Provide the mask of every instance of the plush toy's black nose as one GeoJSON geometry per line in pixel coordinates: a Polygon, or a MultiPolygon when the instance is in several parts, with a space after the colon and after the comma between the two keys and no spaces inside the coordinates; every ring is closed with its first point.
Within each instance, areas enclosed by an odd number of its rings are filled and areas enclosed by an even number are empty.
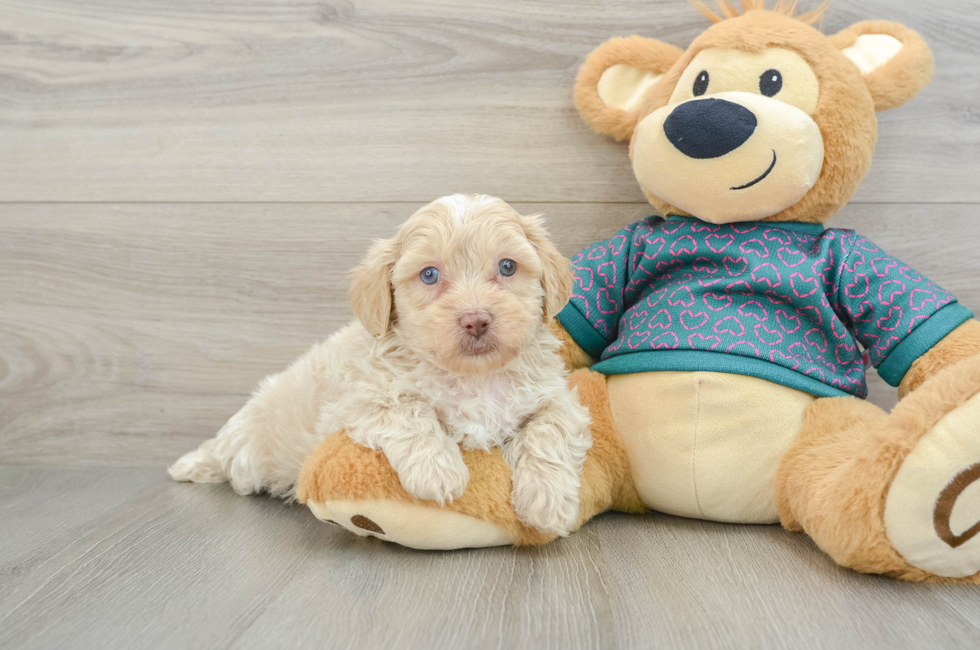
{"type": "Polygon", "coordinates": [[[689,157],[697,159],[707,159],[720,157],[736,149],[749,139],[757,125],[757,119],[753,112],[741,105],[726,100],[710,98],[685,102],[673,110],[664,123],[664,131],[669,141],[680,151],[689,157]]]}

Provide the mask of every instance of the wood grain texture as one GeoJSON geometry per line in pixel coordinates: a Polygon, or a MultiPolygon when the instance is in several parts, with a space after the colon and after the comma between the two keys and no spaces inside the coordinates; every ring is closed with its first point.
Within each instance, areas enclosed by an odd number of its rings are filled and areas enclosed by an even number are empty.
{"type": "MultiPolygon", "coordinates": [[[[212,433],[240,407],[262,376],[275,371],[352,318],[347,301],[347,271],[355,265],[374,237],[390,235],[419,206],[414,204],[323,205],[0,205],[0,356],[0,463],[162,465],[212,433]]],[[[564,250],[573,251],[642,216],[648,208],[637,205],[517,205],[528,212],[544,207],[553,214],[557,239],[564,250]]]]}
{"type": "Polygon", "coordinates": [[[5,650],[111,648],[502,648],[815,648],[924,649],[974,646],[980,614],[976,588],[907,584],[856,574],[836,566],[804,537],[770,526],[729,526],[662,516],[604,515],[572,537],[542,548],[420,553],[321,524],[304,508],[261,498],[240,498],[227,487],[173,484],[159,469],[57,469],[0,467],[0,644],[5,650]]]}
{"type": "MultiPolygon", "coordinates": [[[[572,109],[571,90],[576,70],[590,50],[611,36],[639,33],[685,47],[709,23],[682,0],[508,0],[490,3],[477,0],[215,0],[210,2],[147,0],[0,0],[0,201],[424,201],[459,190],[489,192],[513,201],[641,201],[642,197],[629,168],[625,147],[592,134],[572,109]]],[[[830,34],[860,19],[883,18],[906,23],[920,31],[936,51],[937,71],[934,83],[910,105],[882,115],[877,161],[856,199],[860,202],[980,202],[980,162],[974,153],[980,143],[978,14],[964,10],[961,0],[911,1],[865,0],[860,3],[835,3],[824,29],[830,34]]]]}
{"type": "MultiPolygon", "coordinates": [[[[232,205],[7,205],[0,205],[0,363],[0,464],[162,466],[211,435],[239,408],[263,375],[282,370],[289,361],[350,319],[345,276],[374,236],[387,236],[418,206],[414,204],[232,205]]],[[[980,310],[980,258],[975,253],[980,242],[974,206],[859,205],[848,208],[836,224],[854,228],[958,295],[966,306],[980,310]]],[[[650,212],[648,205],[514,204],[521,212],[545,211],[559,248],[568,255],[650,212]]],[[[877,380],[871,399],[888,409],[895,402],[895,391],[877,380]]]]}

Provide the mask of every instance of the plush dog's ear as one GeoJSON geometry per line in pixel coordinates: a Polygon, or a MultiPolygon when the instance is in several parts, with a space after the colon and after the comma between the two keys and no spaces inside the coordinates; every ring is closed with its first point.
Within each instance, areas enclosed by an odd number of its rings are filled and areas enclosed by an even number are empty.
{"type": "Polygon", "coordinates": [[[387,331],[391,322],[393,307],[393,292],[391,278],[394,265],[398,257],[398,243],[395,239],[377,241],[368,252],[362,264],[351,270],[351,281],[349,296],[354,315],[374,337],[381,338],[387,331]]]}
{"type": "Polygon", "coordinates": [[[867,21],[857,23],[831,37],[832,42],[859,68],[875,103],[876,110],[885,110],[900,106],[914,97],[930,82],[934,66],[933,56],[927,44],[918,33],[900,24],[886,21],[867,21]]]}
{"type": "Polygon", "coordinates": [[[579,71],[575,86],[575,103],[583,119],[597,132],[622,140],[630,138],[638,119],[637,111],[648,90],[670,69],[683,53],[680,49],[656,40],[635,36],[623,38],[613,38],[599,46],[589,55],[579,71]]]}
{"type": "Polygon", "coordinates": [[[542,265],[542,283],[544,294],[543,316],[545,322],[549,322],[553,317],[565,307],[572,293],[574,279],[570,261],[560,253],[551,241],[543,225],[543,221],[540,215],[531,215],[523,217],[523,227],[527,238],[537,252],[542,265]]]}

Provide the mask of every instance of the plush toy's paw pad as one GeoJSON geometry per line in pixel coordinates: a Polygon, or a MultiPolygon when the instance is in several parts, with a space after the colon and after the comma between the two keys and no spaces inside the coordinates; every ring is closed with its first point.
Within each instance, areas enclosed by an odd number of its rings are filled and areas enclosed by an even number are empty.
{"type": "Polygon", "coordinates": [[[309,501],[308,505],[316,517],[325,522],[341,526],[361,537],[374,537],[412,548],[427,550],[446,550],[466,548],[479,548],[514,544],[515,539],[508,531],[496,525],[443,508],[437,508],[395,501],[349,500],[337,500],[322,502],[309,501]]]}
{"type": "Polygon", "coordinates": [[[901,466],[888,492],[885,510],[886,532],[890,542],[909,564],[939,576],[950,578],[965,578],[980,573],[980,394],[948,414],[918,442],[901,466]]]}
{"type": "Polygon", "coordinates": [[[385,535],[384,530],[376,523],[370,519],[362,515],[354,515],[350,520],[353,525],[363,530],[383,536],[385,535]]]}
{"type": "Polygon", "coordinates": [[[579,515],[579,482],[577,473],[558,469],[537,471],[520,467],[514,472],[512,498],[516,514],[522,523],[543,533],[567,536],[577,522],[579,515]]]}

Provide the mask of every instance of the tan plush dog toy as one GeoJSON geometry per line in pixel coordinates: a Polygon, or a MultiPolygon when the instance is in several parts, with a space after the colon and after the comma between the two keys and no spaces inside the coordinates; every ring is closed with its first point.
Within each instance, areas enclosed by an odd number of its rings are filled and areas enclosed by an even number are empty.
{"type": "MultiPolygon", "coordinates": [[[[649,509],[689,517],[737,523],[781,523],[790,530],[807,532],[839,564],[861,571],[921,581],[980,582],[980,364],[980,324],[948,293],[854,232],[823,225],[851,198],[869,168],[876,139],[875,111],[897,107],[917,95],[930,79],[933,61],[926,43],[909,28],[889,22],[861,22],[829,38],[811,26],[821,11],[793,17],[794,1],[765,11],[764,0],[742,0],[744,14],[723,0],[720,15],[695,2],[715,24],[684,50],[638,36],[610,40],[588,56],[575,86],[576,105],[594,130],[630,142],[629,154],[644,194],[663,215],[633,224],[576,256],[576,292],[554,325],[581,399],[591,410],[594,442],[582,475],[580,525],[604,510],[639,512],[649,509]],[[865,401],[865,357],[903,398],[891,415],[865,401]]],[[[297,492],[316,514],[356,532],[420,548],[546,543],[550,538],[520,525],[510,503],[510,471],[498,452],[464,452],[471,478],[464,496],[444,508],[407,496],[383,455],[352,443],[342,432],[329,437],[306,462],[297,492]]]]}

